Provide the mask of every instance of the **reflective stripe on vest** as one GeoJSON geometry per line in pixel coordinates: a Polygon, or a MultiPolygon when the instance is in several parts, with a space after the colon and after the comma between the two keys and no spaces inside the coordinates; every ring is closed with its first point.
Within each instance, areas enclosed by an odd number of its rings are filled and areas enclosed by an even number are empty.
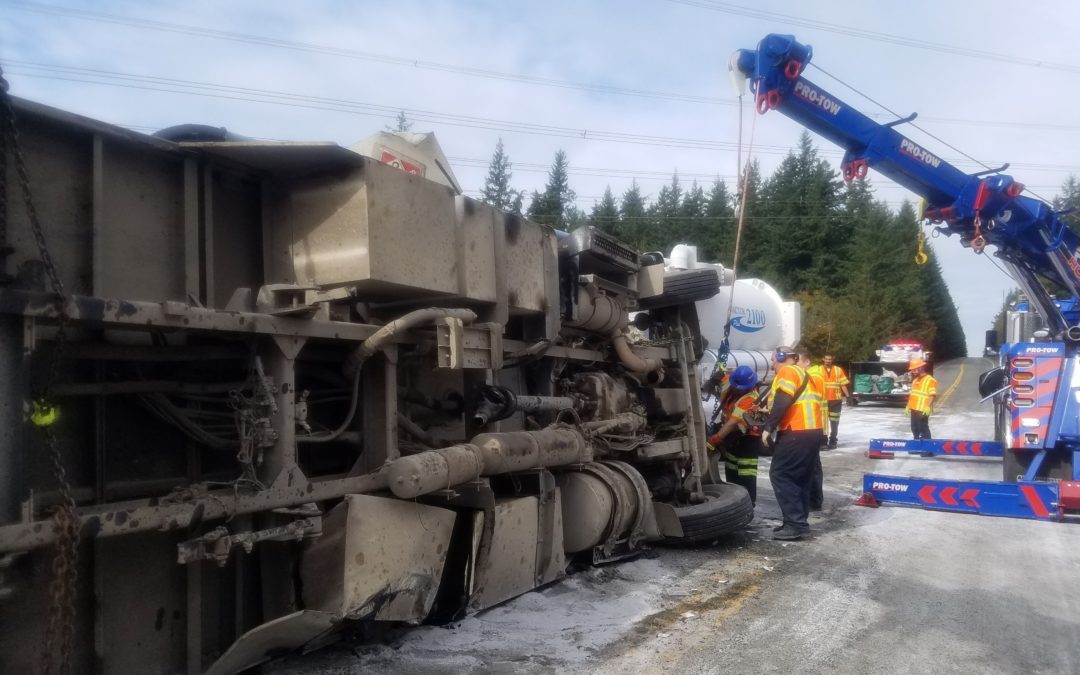
{"type": "Polygon", "coordinates": [[[913,382],[912,388],[909,397],[908,406],[909,410],[916,412],[924,412],[928,411],[930,407],[929,403],[930,397],[936,395],[936,379],[926,373],[913,382]]]}
{"type": "Polygon", "coordinates": [[[824,425],[823,400],[823,386],[820,378],[811,376],[800,367],[792,365],[782,367],[774,379],[772,389],[772,399],[775,400],[775,394],[780,388],[780,383],[785,380],[796,389],[800,386],[804,379],[808,380],[806,385],[799,397],[788,409],[781,420],[779,426],[780,430],[801,430],[822,429],[824,425]],[[796,373],[784,373],[789,368],[793,369],[796,373]]]}

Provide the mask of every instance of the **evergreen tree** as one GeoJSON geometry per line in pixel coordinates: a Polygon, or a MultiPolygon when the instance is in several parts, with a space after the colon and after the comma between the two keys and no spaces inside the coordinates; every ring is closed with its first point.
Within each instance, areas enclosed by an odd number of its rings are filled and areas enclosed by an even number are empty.
{"type": "Polygon", "coordinates": [[[686,192],[679,210],[679,216],[682,228],[680,241],[697,246],[699,250],[699,255],[704,256],[705,250],[705,217],[706,197],[703,189],[695,180],[686,192]]]}
{"type": "Polygon", "coordinates": [[[640,249],[645,250],[646,237],[645,233],[649,228],[648,218],[646,210],[646,199],[642,194],[635,178],[629,189],[623,194],[620,207],[620,223],[616,235],[625,242],[640,249]]]}
{"type": "Polygon", "coordinates": [[[733,199],[733,210],[729,225],[722,233],[722,254],[719,259],[731,266],[736,268],[740,277],[761,277],[769,279],[771,284],[776,278],[772,272],[776,267],[774,261],[778,254],[778,243],[784,240],[774,238],[774,226],[767,213],[764,192],[764,182],[761,177],[759,165],[755,159],[746,170],[745,189],[746,194],[745,205],[742,196],[744,187],[741,182],[733,199]],[[744,207],[743,228],[738,261],[734,260],[740,212],[744,207]]]}
{"type": "Polygon", "coordinates": [[[840,183],[827,161],[820,159],[808,133],[804,131],[800,138],[798,150],[788,155],[762,189],[763,212],[769,223],[763,229],[771,235],[769,240],[785,244],[776,247],[764,266],[782,290],[788,293],[807,288],[834,288],[843,282],[843,274],[840,268],[846,256],[845,248],[850,229],[841,224],[845,221],[838,217],[840,183]]]}
{"type": "Polygon", "coordinates": [[[568,216],[572,215],[570,210],[574,203],[575,195],[569,186],[568,175],[568,161],[565,152],[560,149],[556,154],[552,167],[548,175],[548,180],[543,193],[534,192],[528,211],[528,219],[551,226],[557,229],[567,229],[569,221],[568,216]]]}
{"type": "Polygon", "coordinates": [[[1073,211],[1064,215],[1063,217],[1065,221],[1074,232],[1080,233],[1080,183],[1075,176],[1070,174],[1062,186],[1061,194],[1056,197],[1053,201],[1054,210],[1062,211],[1072,209],[1073,211]]]}
{"type": "Polygon", "coordinates": [[[731,265],[734,245],[735,215],[732,197],[724,181],[718,177],[711,188],[707,201],[704,206],[703,231],[701,238],[702,254],[703,259],[711,261],[721,261],[731,265]]]}
{"type": "Polygon", "coordinates": [[[393,126],[389,125],[384,126],[387,131],[398,132],[406,132],[412,129],[413,123],[407,117],[403,109],[401,110],[395,119],[395,123],[393,126]]]}
{"type": "Polygon", "coordinates": [[[615,234],[618,229],[620,224],[619,217],[619,209],[612,192],[610,186],[607,186],[600,201],[595,204],[589,218],[589,224],[609,234],[615,234]]]}
{"type": "Polygon", "coordinates": [[[502,210],[520,213],[522,198],[520,192],[510,187],[512,177],[510,161],[505,152],[501,137],[497,143],[481,193],[481,201],[502,210]]]}
{"type": "Polygon", "coordinates": [[[680,220],[680,209],[682,197],[682,193],[677,171],[673,175],[671,184],[661,187],[655,203],[649,208],[648,212],[652,221],[650,230],[645,238],[647,242],[646,249],[668,251],[676,243],[682,240],[684,234],[680,220]]]}

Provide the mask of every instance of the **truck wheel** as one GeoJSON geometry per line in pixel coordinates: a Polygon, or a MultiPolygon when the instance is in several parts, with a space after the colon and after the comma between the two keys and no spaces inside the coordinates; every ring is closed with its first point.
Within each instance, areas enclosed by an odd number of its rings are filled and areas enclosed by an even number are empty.
{"type": "Polygon", "coordinates": [[[678,517],[684,533],[683,537],[668,537],[666,543],[677,545],[701,545],[710,543],[719,537],[738,531],[750,523],[753,517],[753,505],[747,491],[740,486],[727,483],[713,485],[706,485],[702,487],[706,495],[706,501],[700,504],[674,508],[678,517]]]}

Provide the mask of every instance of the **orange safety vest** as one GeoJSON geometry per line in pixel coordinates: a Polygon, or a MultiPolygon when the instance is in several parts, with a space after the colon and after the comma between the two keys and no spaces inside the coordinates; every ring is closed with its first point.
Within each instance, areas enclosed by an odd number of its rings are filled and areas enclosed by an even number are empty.
{"type": "Polygon", "coordinates": [[[757,393],[751,392],[739,397],[736,401],[732,396],[724,405],[725,421],[729,419],[735,419],[738,430],[745,434],[758,435],[758,433],[751,430],[745,419],[746,413],[753,411],[756,407],[757,393]]]}
{"type": "Polygon", "coordinates": [[[777,372],[772,384],[770,396],[770,408],[778,390],[793,396],[805,379],[810,378],[803,391],[787,410],[780,422],[779,430],[784,431],[791,430],[795,431],[821,429],[824,427],[823,401],[824,389],[820,378],[812,377],[800,367],[793,365],[785,365],[777,372]]]}
{"type": "Polygon", "coordinates": [[[842,399],[842,387],[851,384],[844,371],[841,367],[834,365],[828,368],[822,365],[811,367],[810,372],[820,374],[824,380],[825,388],[825,401],[837,401],[842,399]]]}
{"type": "Polygon", "coordinates": [[[937,395],[937,381],[933,376],[924,373],[913,382],[911,391],[909,395],[908,410],[916,412],[930,412],[930,398],[937,395]]]}

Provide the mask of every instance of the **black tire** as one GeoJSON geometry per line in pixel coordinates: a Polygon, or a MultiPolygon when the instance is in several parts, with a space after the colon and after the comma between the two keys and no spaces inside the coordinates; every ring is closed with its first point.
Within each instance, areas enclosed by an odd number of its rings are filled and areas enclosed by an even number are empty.
{"type": "Polygon", "coordinates": [[[706,485],[702,487],[706,495],[706,501],[702,503],[683,507],[676,507],[675,510],[683,530],[683,537],[669,537],[666,542],[677,545],[699,545],[711,543],[719,537],[739,531],[751,522],[753,515],[753,506],[748,492],[740,486],[727,483],[713,485],[706,485]]]}
{"type": "Polygon", "coordinates": [[[711,268],[695,269],[668,273],[664,275],[664,290],[663,295],[639,299],[639,307],[646,309],[655,309],[691,303],[713,297],[719,292],[720,282],[718,272],[711,268]]]}

